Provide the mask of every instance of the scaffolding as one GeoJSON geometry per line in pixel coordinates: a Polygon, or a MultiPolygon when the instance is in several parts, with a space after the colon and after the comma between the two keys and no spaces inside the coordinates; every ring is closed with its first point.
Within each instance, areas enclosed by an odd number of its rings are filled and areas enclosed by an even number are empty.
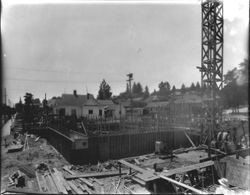
{"type": "MultiPolygon", "coordinates": [[[[215,135],[216,124],[219,119],[221,115],[221,110],[215,105],[219,90],[221,90],[223,86],[223,3],[218,0],[206,0],[201,3],[202,11],[202,43],[201,52],[202,56],[201,61],[201,67],[197,67],[201,73],[201,83],[202,87],[206,85],[210,93],[211,103],[207,105],[206,110],[204,113],[205,121],[205,125],[208,132],[205,132],[208,142],[209,149],[211,140],[215,135]]],[[[208,154],[210,157],[210,149],[208,154]]]]}

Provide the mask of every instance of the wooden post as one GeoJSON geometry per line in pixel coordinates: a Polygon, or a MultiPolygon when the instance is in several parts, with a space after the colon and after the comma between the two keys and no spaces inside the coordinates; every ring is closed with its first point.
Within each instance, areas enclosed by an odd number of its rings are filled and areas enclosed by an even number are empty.
{"type": "Polygon", "coordinates": [[[121,178],[121,163],[117,163],[119,164],[119,172],[121,178]]]}

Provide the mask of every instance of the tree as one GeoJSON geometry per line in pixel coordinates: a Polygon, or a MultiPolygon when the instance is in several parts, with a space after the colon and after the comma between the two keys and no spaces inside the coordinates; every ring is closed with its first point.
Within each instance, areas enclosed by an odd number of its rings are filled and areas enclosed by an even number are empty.
{"type": "Polygon", "coordinates": [[[168,99],[168,98],[170,94],[170,86],[169,82],[165,82],[161,81],[158,86],[159,88],[159,93],[157,93],[161,96],[162,96],[163,99],[168,99]]]}
{"type": "Polygon", "coordinates": [[[223,89],[221,91],[222,98],[224,103],[224,107],[229,108],[233,108],[234,112],[235,111],[240,107],[238,106],[248,103],[248,68],[249,64],[247,59],[243,59],[245,60],[243,62],[239,64],[239,67],[228,71],[226,75],[224,75],[225,84],[223,89]]]}
{"type": "Polygon", "coordinates": [[[100,85],[100,87],[98,93],[97,99],[105,100],[106,99],[110,99],[111,95],[112,97],[111,86],[110,88],[109,84],[107,84],[105,80],[104,78],[100,85]]]}
{"type": "Polygon", "coordinates": [[[195,90],[195,85],[192,81],[191,87],[190,85],[190,90],[195,90]]]}
{"type": "Polygon", "coordinates": [[[182,84],[181,87],[181,92],[184,93],[186,92],[186,88],[184,84],[182,84]]]}
{"type": "Polygon", "coordinates": [[[145,86],[144,94],[144,98],[150,97],[149,96],[149,91],[148,86],[145,86]]]}
{"type": "Polygon", "coordinates": [[[33,117],[33,95],[30,93],[26,93],[24,97],[24,102],[25,100],[24,107],[24,117],[25,115],[24,120],[27,122],[31,122],[33,117]]]}
{"type": "Polygon", "coordinates": [[[200,90],[201,87],[199,82],[197,82],[195,88],[196,90],[200,90]]]}
{"type": "Polygon", "coordinates": [[[143,89],[141,84],[139,83],[141,82],[135,83],[134,81],[132,89],[132,93],[136,95],[141,95],[143,93],[143,89]]]}
{"type": "Polygon", "coordinates": [[[143,92],[143,87],[142,86],[138,81],[137,86],[137,94],[142,94],[143,92]]]}
{"type": "Polygon", "coordinates": [[[176,90],[176,88],[174,84],[171,91],[173,94],[176,90]]]}

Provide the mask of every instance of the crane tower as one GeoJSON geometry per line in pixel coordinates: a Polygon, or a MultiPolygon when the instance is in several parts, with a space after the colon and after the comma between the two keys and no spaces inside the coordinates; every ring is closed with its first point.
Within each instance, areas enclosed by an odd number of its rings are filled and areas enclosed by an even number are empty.
{"type": "Polygon", "coordinates": [[[216,127],[216,116],[220,116],[222,114],[218,109],[218,105],[216,105],[216,101],[217,95],[219,91],[223,86],[223,5],[222,1],[218,0],[204,0],[201,5],[202,13],[202,31],[201,62],[201,67],[197,67],[201,73],[201,86],[207,85],[206,86],[210,92],[210,97],[211,101],[207,105],[206,116],[205,114],[206,120],[207,132],[206,132],[208,140],[209,154],[210,157],[210,142],[214,135],[216,127]]]}

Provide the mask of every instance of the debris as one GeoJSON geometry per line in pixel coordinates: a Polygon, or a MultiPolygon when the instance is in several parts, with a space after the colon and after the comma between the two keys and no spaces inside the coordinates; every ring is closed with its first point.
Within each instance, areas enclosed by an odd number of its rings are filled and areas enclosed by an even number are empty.
{"type": "Polygon", "coordinates": [[[22,150],[23,149],[23,145],[21,144],[15,144],[17,145],[12,145],[8,147],[7,153],[17,152],[22,150]]]}
{"type": "Polygon", "coordinates": [[[20,171],[21,171],[27,175],[28,177],[33,178],[35,177],[35,171],[32,167],[25,165],[18,165],[20,171]]]}
{"type": "Polygon", "coordinates": [[[116,176],[126,174],[129,172],[127,170],[126,172],[124,171],[121,173],[120,173],[117,171],[106,171],[108,172],[94,173],[78,174],[73,175],[64,177],[67,179],[85,178],[92,177],[103,177],[116,176]]]}
{"type": "Polygon", "coordinates": [[[40,138],[40,135],[39,137],[38,137],[33,141],[37,142],[40,138]]]}
{"type": "Polygon", "coordinates": [[[38,172],[44,172],[49,170],[48,165],[45,163],[39,163],[41,164],[37,165],[36,169],[40,171],[38,172]]]}
{"type": "Polygon", "coordinates": [[[135,163],[138,165],[140,165],[140,162],[136,159],[134,159],[135,163]]]}
{"type": "Polygon", "coordinates": [[[18,188],[6,188],[4,193],[8,193],[7,194],[11,193],[15,193],[16,195],[16,193],[29,194],[47,194],[49,193],[41,192],[34,191],[28,190],[26,190],[18,188]]]}

